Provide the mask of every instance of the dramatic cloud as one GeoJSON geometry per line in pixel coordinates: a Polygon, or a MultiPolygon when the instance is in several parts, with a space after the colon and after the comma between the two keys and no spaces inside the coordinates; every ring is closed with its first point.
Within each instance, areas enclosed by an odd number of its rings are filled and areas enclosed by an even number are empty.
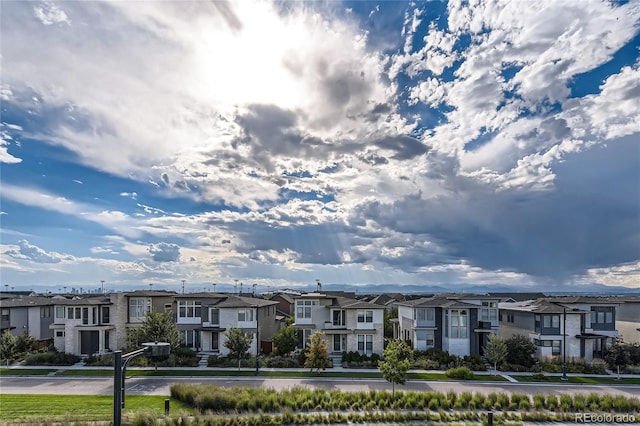
{"type": "Polygon", "coordinates": [[[636,2],[583,1],[577,2],[450,1],[446,3],[340,2],[8,2],[3,5],[0,30],[3,37],[0,140],[2,171],[3,238],[5,279],[28,282],[43,278],[34,258],[58,260],[56,280],[103,275],[113,283],[231,282],[241,278],[271,285],[293,285],[321,278],[324,282],[422,284],[608,284],[637,285],[640,238],[640,147],[640,8],[636,2]],[[40,256],[28,242],[43,242],[40,256]]]}

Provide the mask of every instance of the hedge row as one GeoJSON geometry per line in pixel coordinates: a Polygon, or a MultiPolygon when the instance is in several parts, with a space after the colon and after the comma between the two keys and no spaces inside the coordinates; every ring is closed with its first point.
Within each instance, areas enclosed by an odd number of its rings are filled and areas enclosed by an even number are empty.
{"type": "Polygon", "coordinates": [[[597,394],[571,396],[535,395],[493,393],[487,394],[466,392],[458,394],[454,392],[445,393],[435,392],[397,391],[394,399],[390,391],[346,392],[333,390],[298,388],[280,391],[245,387],[228,388],[212,385],[177,384],[171,387],[171,396],[192,406],[202,413],[208,412],[223,413],[273,413],[285,410],[300,411],[328,411],[427,410],[506,410],[513,411],[546,410],[558,412],[573,412],[586,410],[606,412],[627,413],[640,412],[640,399],[597,394]]]}

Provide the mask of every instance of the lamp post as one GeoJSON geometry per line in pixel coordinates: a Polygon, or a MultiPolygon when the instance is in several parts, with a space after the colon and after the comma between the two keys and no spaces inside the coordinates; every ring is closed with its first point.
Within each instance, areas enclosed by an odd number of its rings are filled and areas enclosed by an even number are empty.
{"type": "Polygon", "coordinates": [[[169,355],[170,349],[170,344],[165,342],[155,342],[153,343],[143,343],[141,348],[123,355],[121,351],[114,351],[114,399],[113,422],[113,426],[121,426],[122,422],[122,410],[125,406],[125,384],[126,368],[129,362],[134,358],[140,355],[145,354],[155,357],[161,357],[169,355]]]}
{"type": "Polygon", "coordinates": [[[567,337],[566,328],[566,307],[563,307],[563,360],[562,375],[561,380],[568,380],[567,376],[566,355],[566,335],[567,337]]]}

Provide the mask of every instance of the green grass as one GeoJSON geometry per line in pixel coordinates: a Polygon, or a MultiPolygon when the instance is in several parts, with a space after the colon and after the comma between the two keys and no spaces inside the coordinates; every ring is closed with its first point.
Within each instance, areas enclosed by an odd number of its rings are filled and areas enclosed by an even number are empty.
{"type": "Polygon", "coordinates": [[[0,376],[7,375],[17,375],[21,376],[26,375],[47,375],[54,372],[59,371],[56,369],[18,369],[0,368],[0,376]]]}
{"type": "MultiPolygon", "coordinates": [[[[59,395],[0,394],[0,423],[10,421],[46,419],[63,419],[67,417],[80,421],[107,420],[112,418],[113,412],[113,396],[59,395]]],[[[146,411],[152,411],[159,416],[164,416],[164,400],[168,397],[162,396],[139,396],[133,395],[126,397],[126,406],[123,410],[123,417],[129,412],[146,411]]],[[[175,414],[185,410],[192,414],[193,409],[178,400],[170,400],[171,412],[175,414]]]]}
{"type": "Polygon", "coordinates": [[[586,384],[640,384],[640,378],[622,378],[619,380],[614,377],[579,377],[569,376],[567,381],[562,380],[560,376],[545,376],[545,380],[535,379],[531,376],[523,375],[512,375],[513,378],[520,382],[529,382],[552,383],[563,383],[586,384]]]}

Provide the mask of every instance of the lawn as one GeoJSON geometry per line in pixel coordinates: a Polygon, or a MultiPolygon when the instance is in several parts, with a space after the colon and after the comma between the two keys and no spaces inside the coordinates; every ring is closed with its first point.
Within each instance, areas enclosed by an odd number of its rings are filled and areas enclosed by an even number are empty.
{"type": "MultiPolygon", "coordinates": [[[[55,419],[60,420],[68,417],[80,421],[107,420],[112,418],[113,412],[113,396],[59,395],[0,394],[0,422],[55,419]]],[[[158,416],[164,416],[164,404],[165,396],[134,396],[126,396],[126,406],[123,410],[123,417],[127,412],[152,411],[158,416]]],[[[172,415],[185,411],[192,413],[192,408],[176,400],[171,400],[170,405],[172,415]]]]}
{"type": "Polygon", "coordinates": [[[640,384],[640,378],[622,378],[619,380],[614,377],[579,377],[569,376],[567,381],[562,380],[560,376],[545,376],[545,379],[536,379],[531,376],[525,375],[512,375],[513,378],[520,382],[529,382],[552,383],[562,383],[585,384],[633,384],[635,385],[640,384]]]}
{"type": "Polygon", "coordinates": [[[5,375],[47,375],[54,372],[59,371],[56,369],[18,369],[0,368],[0,376],[5,375]]]}

